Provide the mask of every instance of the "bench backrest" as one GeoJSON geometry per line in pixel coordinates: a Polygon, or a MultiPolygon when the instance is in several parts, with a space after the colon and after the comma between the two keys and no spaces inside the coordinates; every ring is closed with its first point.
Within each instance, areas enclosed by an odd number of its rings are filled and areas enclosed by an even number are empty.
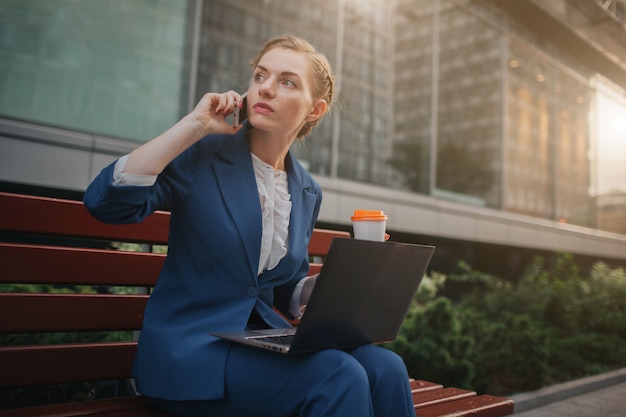
{"type": "MultiPolygon", "coordinates": [[[[136,346],[132,332],[141,329],[149,288],[155,284],[166,255],[152,251],[153,245],[167,245],[169,212],[156,212],[138,225],[108,225],[95,220],[81,202],[0,192],[0,334],[4,339],[4,346],[0,346],[0,387],[128,378],[136,346]],[[73,341],[54,344],[42,344],[37,341],[49,333],[70,333],[73,341]],[[120,243],[129,245],[144,252],[120,250],[120,243]],[[102,340],[92,341],[97,337],[91,332],[107,332],[102,340]],[[29,284],[34,284],[35,292],[28,292],[29,284]],[[121,335],[108,332],[128,332],[121,335]]],[[[348,232],[315,229],[309,247],[309,254],[316,262],[311,263],[311,273],[317,273],[334,237],[350,237],[348,232]]]]}

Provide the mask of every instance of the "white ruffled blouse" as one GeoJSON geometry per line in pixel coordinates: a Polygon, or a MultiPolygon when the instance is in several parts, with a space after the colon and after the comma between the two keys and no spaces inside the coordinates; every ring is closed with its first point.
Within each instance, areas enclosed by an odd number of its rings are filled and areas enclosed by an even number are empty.
{"type": "Polygon", "coordinates": [[[290,196],[288,189],[287,173],[282,170],[276,170],[270,165],[264,162],[251,152],[252,159],[262,212],[263,230],[259,263],[258,273],[275,268],[286,253],[288,248],[288,230],[291,208],[290,196]]]}

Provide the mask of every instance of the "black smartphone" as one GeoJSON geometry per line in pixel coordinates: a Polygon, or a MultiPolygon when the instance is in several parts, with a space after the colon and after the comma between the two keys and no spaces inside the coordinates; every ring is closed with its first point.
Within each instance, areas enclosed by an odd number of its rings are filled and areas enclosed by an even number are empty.
{"type": "Polygon", "coordinates": [[[240,125],[243,121],[247,119],[247,92],[242,95],[243,103],[242,108],[235,107],[235,109],[233,115],[233,126],[236,127],[240,125]]]}

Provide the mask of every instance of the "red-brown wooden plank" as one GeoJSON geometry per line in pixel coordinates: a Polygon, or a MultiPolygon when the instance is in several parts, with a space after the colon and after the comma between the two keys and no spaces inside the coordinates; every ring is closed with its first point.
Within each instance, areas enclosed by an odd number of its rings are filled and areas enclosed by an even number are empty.
{"type": "Polygon", "coordinates": [[[6,387],[56,383],[61,383],[126,378],[130,377],[130,372],[136,348],[136,342],[117,342],[115,343],[95,343],[85,344],[0,347],[0,386],[6,387]]]}
{"type": "Polygon", "coordinates": [[[129,241],[162,244],[166,244],[169,226],[169,212],[157,212],[151,215],[141,223],[125,225],[109,225],[98,221],[89,214],[82,202],[69,200],[14,194],[0,192],[0,230],[17,232],[95,238],[99,239],[129,241]]]}
{"type": "Polygon", "coordinates": [[[433,390],[417,393],[413,393],[413,398],[414,406],[416,409],[435,405],[466,398],[475,397],[476,393],[472,391],[464,390],[456,388],[443,388],[441,389],[433,390]]]}
{"type": "Polygon", "coordinates": [[[324,256],[327,254],[333,239],[336,238],[350,238],[350,232],[336,231],[324,229],[315,229],[309,243],[308,250],[310,256],[324,256]]]}
{"type": "Polygon", "coordinates": [[[514,413],[514,406],[513,401],[509,399],[487,395],[482,395],[469,398],[453,401],[433,406],[416,409],[416,417],[438,417],[442,416],[451,417],[474,416],[489,417],[500,417],[514,413]]]}
{"type": "Polygon", "coordinates": [[[121,330],[133,330],[141,328],[147,295],[106,295],[84,294],[37,294],[15,293],[0,293],[0,332],[8,333],[31,332],[121,330]]]}
{"type": "Polygon", "coordinates": [[[414,394],[427,391],[442,389],[443,387],[442,385],[428,381],[420,380],[416,380],[412,378],[409,380],[412,393],[414,394]]]}
{"type": "Polygon", "coordinates": [[[320,272],[322,265],[321,263],[310,263],[309,268],[309,275],[313,275],[320,272]]]}
{"type": "Polygon", "coordinates": [[[77,402],[30,408],[11,410],[0,410],[0,417],[66,417],[89,416],[118,417],[172,417],[172,415],[159,410],[151,406],[147,398],[142,396],[135,396],[133,397],[128,397],[89,401],[77,402]]]}
{"type": "Polygon", "coordinates": [[[0,243],[0,282],[17,283],[33,283],[93,285],[148,286],[154,286],[165,259],[165,254],[128,252],[98,249],[90,249],[5,243],[0,243]]]}

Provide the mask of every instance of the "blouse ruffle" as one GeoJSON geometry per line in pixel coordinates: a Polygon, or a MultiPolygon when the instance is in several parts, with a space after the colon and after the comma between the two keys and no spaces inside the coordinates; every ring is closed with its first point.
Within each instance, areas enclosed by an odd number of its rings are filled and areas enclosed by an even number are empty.
{"type": "Polygon", "coordinates": [[[262,211],[263,229],[258,273],[275,268],[286,253],[288,248],[288,230],[291,208],[290,196],[288,189],[287,172],[280,170],[276,170],[255,155],[251,154],[262,211]]]}

